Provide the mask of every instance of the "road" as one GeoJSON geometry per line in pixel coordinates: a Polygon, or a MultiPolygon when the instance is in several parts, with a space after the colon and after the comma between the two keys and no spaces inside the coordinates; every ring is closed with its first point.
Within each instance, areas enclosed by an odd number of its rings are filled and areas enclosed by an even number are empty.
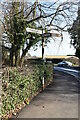
{"type": "Polygon", "coordinates": [[[55,70],[54,73],[54,79],[52,84],[50,85],[42,92],[31,101],[30,105],[28,105],[19,112],[16,117],[19,118],[78,118],[79,112],[79,106],[78,101],[79,103],[78,92],[78,82],[75,77],[72,76],[66,73],[64,73],[60,71],[55,70]]]}
{"type": "Polygon", "coordinates": [[[70,66],[69,68],[61,67],[54,67],[54,70],[61,71],[69,74],[73,76],[79,81],[80,81],[80,71],[78,70],[72,69],[72,66],[70,70],[70,66]]]}

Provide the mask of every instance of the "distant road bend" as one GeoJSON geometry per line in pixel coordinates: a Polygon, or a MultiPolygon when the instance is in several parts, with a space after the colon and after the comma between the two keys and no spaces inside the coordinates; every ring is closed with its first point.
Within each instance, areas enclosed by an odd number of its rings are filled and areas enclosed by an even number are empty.
{"type": "Polygon", "coordinates": [[[75,77],[76,77],[76,79],[80,81],[80,71],[73,69],[61,67],[54,67],[54,71],[55,70],[67,73],[75,77]]]}

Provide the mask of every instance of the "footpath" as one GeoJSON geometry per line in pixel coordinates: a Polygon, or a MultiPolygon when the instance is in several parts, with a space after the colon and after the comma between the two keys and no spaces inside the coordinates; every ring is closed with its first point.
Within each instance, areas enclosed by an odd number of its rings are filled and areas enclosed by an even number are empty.
{"type": "Polygon", "coordinates": [[[47,87],[44,91],[39,94],[32,100],[30,104],[25,106],[25,108],[24,108],[14,117],[12,118],[75,118],[75,119],[79,117],[79,106],[78,89],[78,83],[76,79],[72,76],[65,73],[60,72],[58,71],[54,71],[54,79],[52,84],[47,87]]]}

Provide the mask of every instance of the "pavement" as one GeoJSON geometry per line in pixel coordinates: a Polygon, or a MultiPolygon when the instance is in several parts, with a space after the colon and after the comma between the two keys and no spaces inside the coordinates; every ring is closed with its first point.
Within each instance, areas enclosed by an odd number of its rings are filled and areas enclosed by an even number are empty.
{"type": "Polygon", "coordinates": [[[25,106],[26,107],[22,109],[17,116],[14,117],[19,118],[75,118],[75,119],[79,117],[79,104],[78,87],[78,82],[75,77],[72,76],[66,73],[65,73],[55,70],[54,73],[54,79],[51,85],[47,86],[47,87],[44,91],[39,94],[32,100],[30,104],[25,106]]]}

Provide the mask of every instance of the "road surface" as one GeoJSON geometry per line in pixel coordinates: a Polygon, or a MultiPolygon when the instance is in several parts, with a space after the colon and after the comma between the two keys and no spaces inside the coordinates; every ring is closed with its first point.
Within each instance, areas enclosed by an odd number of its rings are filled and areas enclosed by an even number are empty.
{"type": "Polygon", "coordinates": [[[79,81],[80,81],[80,71],[78,70],[68,68],[62,67],[54,67],[54,70],[61,71],[69,74],[73,76],[79,81]]]}
{"type": "Polygon", "coordinates": [[[78,118],[79,116],[79,108],[78,99],[79,101],[78,94],[78,82],[75,77],[72,76],[68,74],[55,70],[54,73],[54,80],[52,84],[50,85],[42,92],[31,101],[30,105],[28,105],[19,112],[19,114],[16,114],[18,115],[14,117],[21,118],[78,118]]]}

